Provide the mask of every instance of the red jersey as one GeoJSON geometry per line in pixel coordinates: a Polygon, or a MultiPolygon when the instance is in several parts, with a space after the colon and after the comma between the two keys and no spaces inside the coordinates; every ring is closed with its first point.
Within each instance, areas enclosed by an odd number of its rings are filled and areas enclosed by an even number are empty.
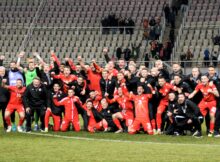
{"type": "Polygon", "coordinates": [[[135,110],[136,118],[141,119],[139,118],[144,119],[142,118],[146,119],[149,118],[148,102],[149,100],[152,96],[152,94],[148,94],[136,95],[130,94],[130,98],[134,100],[135,110]]]}
{"type": "Polygon", "coordinates": [[[102,96],[100,95],[96,95],[95,99],[91,99],[90,97],[90,100],[92,100],[94,108],[99,112],[102,110],[102,107],[100,102],[102,98],[102,96]]]}
{"type": "Polygon", "coordinates": [[[78,115],[78,111],[76,106],[75,103],[78,103],[80,107],[84,108],[80,100],[77,96],[72,96],[74,97],[66,97],[59,101],[58,102],[57,98],[54,98],[53,100],[55,105],[58,106],[64,106],[65,110],[65,114],[64,118],[68,120],[73,120],[75,115],[78,115]]]}
{"type": "Polygon", "coordinates": [[[160,88],[158,92],[161,94],[163,98],[161,99],[167,101],[168,103],[168,94],[169,94],[171,90],[176,91],[177,91],[177,87],[172,85],[173,84],[166,83],[163,85],[164,86],[160,88]]]}
{"type": "Polygon", "coordinates": [[[8,88],[10,92],[10,97],[9,104],[18,105],[22,105],[23,103],[22,104],[22,99],[24,92],[26,88],[24,87],[23,87],[20,89],[19,89],[15,86],[9,86],[8,88]]]}
{"type": "Polygon", "coordinates": [[[88,86],[90,90],[93,90],[97,91],[101,93],[100,83],[101,75],[101,74],[97,72],[93,72],[90,67],[87,71],[87,75],[88,79],[90,82],[90,84],[88,86]]]}
{"type": "Polygon", "coordinates": [[[123,111],[132,110],[133,108],[133,104],[132,106],[131,99],[127,96],[120,96],[122,97],[118,96],[116,96],[112,99],[108,99],[107,97],[107,101],[110,103],[112,103],[117,102],[119,105],[122,110],[123,108],[123,111]]]}
{"type": "MultiPolygon", "coordinates": [[[[67,85],[70,83],[77,80],[77,76],[76,76],[72,74],[68,75],[70,76],[65,76],[64,74],[61,74],[57,75],[53,75],[53,78],[58,79],[59,79],[64,83],[63,87],[64,85],[64,90],[65,94],[70,87],[67,85]]],[[[87,85],[85,79],[84,81],[84,85],[83,89],[85,89],[87,85]]]]}
{"type": "Polygon", "coordinates": [[[210,84],[204,85],[201,83],[199,83],[195,88],[196,91],[198,91],[196,92],[201,91],[203,95],[203,99],[201,100],[208,102],[215,101],[215,95],[207,91],[212,91],[217,90],[216,86],[213,84],[212,86],[208,85],[210,84]]]}

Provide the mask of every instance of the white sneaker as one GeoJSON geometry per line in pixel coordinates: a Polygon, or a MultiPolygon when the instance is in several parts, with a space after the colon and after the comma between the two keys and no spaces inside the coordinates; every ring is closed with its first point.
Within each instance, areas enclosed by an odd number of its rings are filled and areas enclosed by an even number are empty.
{"type": "Polygon", "coordinates": [[[12,128],[12,126],[8,126],[7,130],[6,131],[7,133],[11,132],[12,128]]]}
{"type": "Polygon", "coordinates": [[[153,129],[153,134],[156,135],[157,135],[157,130],[155,129],[153,129]]]}
{"type": "Polygon", "coordinates": [[[48,128],[45,127],[45,128],[44,132],[47,133],[48,133],[48,128]]]}
{"type": "Polygon", "coordinates": [[[160,129],[158,129],[157,132],[158,135],[161,135],[162,133],[160,129]]]}
{"type": "Polygon", "coordinates": [[[115,132],[116,134],[124,132],[123,131],[123,129],[120,129],[115,132]]]}
{"type": "Polygon", "coordinates": [[[21,126],[17,126],[17,131],[19,132],[23,132],[23,130],[21,126]]]}

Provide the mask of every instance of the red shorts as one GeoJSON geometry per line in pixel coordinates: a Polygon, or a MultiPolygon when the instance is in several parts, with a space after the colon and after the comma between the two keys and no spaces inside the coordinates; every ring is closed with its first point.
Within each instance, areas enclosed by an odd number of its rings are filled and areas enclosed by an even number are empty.
{"type": "Polygon", "coordinates": [[[140,130],[140,126],[142,125],[143,129],[148,132],[148,134],[152,135],[153,133],[152,127],[151,126],[151,122],[150,124],[149,120],[145,119],[138,119],[136,117],[132,125],[131,126],[131,127],[135,132],[140,130]]]}
{"type": "Polygon", "coordinates": [[[13,113],[15,111],[17,111],[19,113],[25,112],[23,105],[18,105],[8,104],[6,110],[6,111],[10,111],[8,112],[13,113]]]}
{"type": "Polygon", "coordinates": [[[161,100],[157,109],[157,113],[158,113],[162,114],[166,109],[168,105],[168,102],[163,100],[161,100]]]}
{"type": "Polygon", "coordinates": [[[61,122],[60,116],[54,115],[51,111],[47,110],[45,114],[45,127],[48,128],[49,123],[49,119],[51,115],[53,118],[53,124],[54,122],[53,130],[55,131],[59,131],[60,127],[60,120],[61,122]]]}
{"type": "Polygon", "coordinates": [[[80,131],[80,124],[78,115],[76,115],[73,119],[65,117],[64,118],[61,125],[61,131],[65,132],[65,130],[66,132],[70,124],[71,123],[74,128],[75,131],[80,131]]]}
{"type": "Polygon", "coordinates": [[[132,125],[134,118],[133,112],[129,111],[123,111],[119,113],[122,115],[122,116],[125,121],[126,119],[126,126],[128,126],[132,125]]]}
{"type": "Polygon", "coordinates": [[[203,116],[207,116],[206,115],[208,111],[207,111],[208,109],[211,115],[215,115],[216,111],[216,101],[215,100],[210,102],[207,102],[203,100],[199,103],[198,107],[200,108],[201,115],[202,113],[203,116]]]}
{"type": "Polygon", "coordinates": [[[102,121],[98,122],[97,123],[94,119],[90,119],[89,122],[88,127],[88,131],[93,133],[94,132],[96,131],[94,130],[101,130],[102,128],[102,124],[103,126],[102,121]]]}

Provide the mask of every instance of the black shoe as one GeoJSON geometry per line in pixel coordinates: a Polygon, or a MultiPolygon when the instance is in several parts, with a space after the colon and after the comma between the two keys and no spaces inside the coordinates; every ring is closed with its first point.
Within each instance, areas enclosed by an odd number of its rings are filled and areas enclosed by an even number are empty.
{"type": "Polygon", "coordinates": [[[214,131],[216,132],[214,132],[214,137],[217,138],[219,138],[220,136],[219,132],[214,131]]]}
{"type": "Polygon", "coordinates": [[[202,134],[201,131],[197,131],[191,136],[194,136],[196,138],[202,138],[202,134]]]}

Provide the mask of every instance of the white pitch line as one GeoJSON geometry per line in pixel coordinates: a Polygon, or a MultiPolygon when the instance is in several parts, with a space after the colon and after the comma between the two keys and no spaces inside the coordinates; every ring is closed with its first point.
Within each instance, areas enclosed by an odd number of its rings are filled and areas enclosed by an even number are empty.
{"type": "Polygon", "coordinates": [[[145,144],[149,144],[166,145],[172,145],[189,146],[197,146],[214,147],[220,147],[220,145],[214,144],[199,144],[183,143],[178,143],[162,142],[154,142],[138,141],[122,140],[105,139],[101,138],[100,139],[96,138],[79,137],[71,136],[65,136],[49,134],[37,133],[32,133],[34,132],[28,133],[23,132],[25,133],[23,134],[28,134],[32,135],[48,137],[58,138],[69,139],[79,140],[92,141],[99,141],[106,142],[123,143],[128,143],[145,144]]]}

